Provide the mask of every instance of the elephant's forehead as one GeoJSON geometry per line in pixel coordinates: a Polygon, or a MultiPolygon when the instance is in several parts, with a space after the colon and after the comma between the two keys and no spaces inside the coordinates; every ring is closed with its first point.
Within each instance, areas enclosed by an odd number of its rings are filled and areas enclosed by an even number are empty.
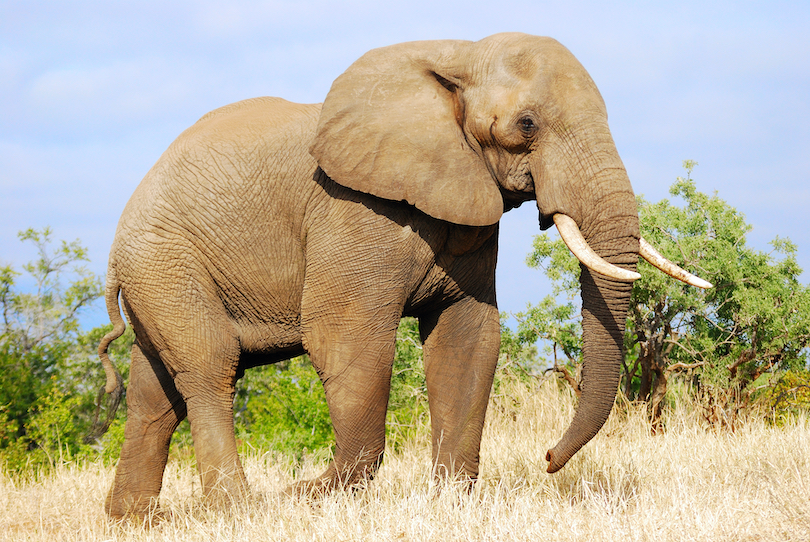
{"type": "Polygon", "coordinates": [[[543,73],[556,72],[567,72],[574,73],[583,71],[582,67],[570,51],[557,41],[552,38],[534,36],[525,34],[509,33],[492,36],[473,45],[474,55],[480,55],[487,71],[523,80],[534,80],[543,73]]]}

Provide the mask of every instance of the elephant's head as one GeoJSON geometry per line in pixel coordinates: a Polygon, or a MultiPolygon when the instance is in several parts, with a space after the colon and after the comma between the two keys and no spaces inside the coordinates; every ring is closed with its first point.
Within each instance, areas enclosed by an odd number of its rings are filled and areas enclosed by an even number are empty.
{"type": "Polygon", "coordinates": [[[412,42],[369,51],[336,80],[324,103],[316,137],[311,152],[327,175],[342,185],[387,199],[407,201],[430,216],[458,224],[484,226],[496,223],[503,212],[533,198],[540,212],[540,227],[544,229],[556,222],[567,244],[584,263],[581,274],[584,357],[581,400],[575,417],[559,444],[548,452],[549,472],[554,472],[596,434],[609,415],[618,385],[623,349],[623,333],[638,256],[640,235],[637,209],[632,187],[609,131],[605,104],[591,77],[569,51],[553,39],[519,34],[499,34],[477,42],[451,41],[412,42]]]}

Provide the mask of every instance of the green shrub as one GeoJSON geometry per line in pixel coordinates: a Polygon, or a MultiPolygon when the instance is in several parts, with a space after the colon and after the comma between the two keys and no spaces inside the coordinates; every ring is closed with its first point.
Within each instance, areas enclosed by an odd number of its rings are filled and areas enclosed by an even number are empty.
{"type": "Polygon", "coordinates": [[[396,450],[411,439],[426,435],[429,431],[430,425],[422,350],[418,321],[414,318],[402,318],[397,334],[395,359],[393,364],[390,395],[386,420],[386,434],[387,446],[396,450]]]}
{"type": "Polygon", "coordinates": [[[262,450],[275,450],[299,457],[306,450],[315,450],[329,447],[334,439],[325,396],[319,378],[305,355],[275,364],[248,370],[238,384],[234,407],[237,438],[243,442],[243,447],[250,447],[262,450]]]}
{"type": "Polygon", "coordinates": [[[768,406],[772,409],[772,414],[774,421],[777,425],[782,425],[788,420],[797,416],[806,415],[810,412],[810,371],[804,370],[788,371],[781,376],[767,395],[768,406]]]}

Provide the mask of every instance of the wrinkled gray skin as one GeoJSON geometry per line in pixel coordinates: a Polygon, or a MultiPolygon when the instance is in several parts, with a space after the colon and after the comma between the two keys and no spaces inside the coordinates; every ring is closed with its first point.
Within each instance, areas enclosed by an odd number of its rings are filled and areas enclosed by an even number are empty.
{"type": "MultiPolygon", "coordinates": [[[[116,328],[99,350],[123,330],[117,295],[137,338],[132,354],[125,442],[106,506],[111,516],[146,515],[158,498],[171,435],[183,418],[189,416],[204,496],[215,501],[244,496],[248,489],[235,444],[232,405],[235,381],[249,368],[308,352],[323,383],[336,436],[335,460],[320,477],[292,489],[306,493],[351,484],[372,474],[383,457],[385,417],[398,322],[404,314],[419,318],[432,424],[433,454],[439,473],[477,477],[483,423],[499,349],[499,323],[494,288],[499,218],[504,211],[535,199],[545,229],[556,212],[573,217],[595,252],[619,267],[636,269],[639,229],[633,191],[609,132],[605,105],[593,81],[569,51],[552,39],[502,33],[477,42],[445,41],[407,43],[370,51],[336,80],[323,105],[299,105],[275,98],[258,98],[226,106],[203,117],[176,140],[144,178],[123,212],[109,259],[107,306],[116,328]]],[[[610,412],[617,386],[630,284],[609,279],[582,268],[584,363],[581,404],[567,432],[548,456],[550,473],[557,470],[600,429],[610,412]]]]}

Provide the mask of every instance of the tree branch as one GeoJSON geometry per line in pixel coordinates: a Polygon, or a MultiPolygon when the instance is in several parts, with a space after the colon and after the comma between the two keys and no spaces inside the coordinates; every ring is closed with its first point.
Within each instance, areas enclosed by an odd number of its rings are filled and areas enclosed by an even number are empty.
{"type": "Polygon", "coordinates": [[[671,373],[670,372],[691,370],[706,365],[706,361],[701,361],[703,362],[699,362],[691,364],[687,364],[680,362],[671,365],[666,368],[666,372],[671,373]]]}

